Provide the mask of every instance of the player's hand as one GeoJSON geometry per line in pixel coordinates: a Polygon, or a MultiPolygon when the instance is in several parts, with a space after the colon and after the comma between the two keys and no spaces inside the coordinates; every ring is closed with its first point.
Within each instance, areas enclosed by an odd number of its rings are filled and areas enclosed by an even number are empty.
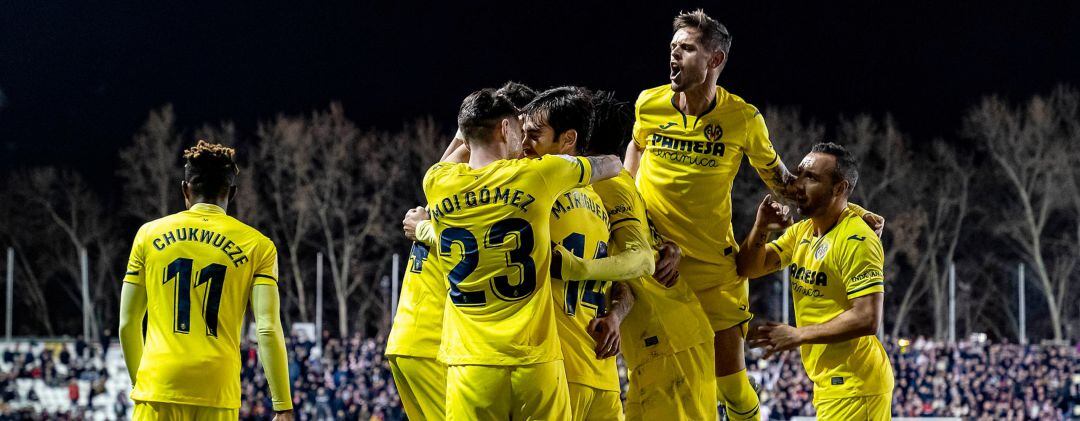
{"type": "Polygon", "coordinates": [[[774,231],[786,228],[793,224],[790,207],[774,200],[771,194],[767,194],[759,206],[757,212],[755,224],[758,227],[767,231],[774,231]]]}
{"type": "Polygon", "coordinates": [[[681,260],[681,248],[676,244],[669,241],[665,241],[659,245],[659,257],[656,263],[653,277],[661,284],[669,288],[674,285],[678,279],[679,275],[678,267],[681,260]]]}
{"type": "Polygon", "coordinates": [[[863,219],[868,225],[875,233],[879,237],[881,237],[884,229],[885,221],[884,217],[881,216],[868,211],[863,215],[863,219]]]}
{"type": "Polygon", "coordinates": [[[604,359],[615,356],[619,353],[621,344],[620,329],[621,319],[612,312],[602,317],[592,319],[588,324],[587,331],[596,343],[596,347],[595,351],[597,359],[604,359]]]}
{"type": "Polygon", "coordinates": [[[276,421],[292,421],[294,418],[292,409],[285,411],[279,411],[275,413],[273,420],[276,421]]]}
{"type": "Polygon", "coordinates": [[[786,324],[781,324],[776,322],[768,321],[764,325],[760,325],[752,331],[748,339],[751,348],[764,348],[765,352],[764,358],[768,358],[777,353],[792,349],[802,344],[803,340],[797,328],[786,324]]]}
{"type": "Polygon", "coordinates": [[[416,230],[417,224],[421,221],[429,219],[427,211],[422,207],[418,207],[408,210],[403,221],[403,228],[405,236],[412,241],[416,241],[416,230]]]}

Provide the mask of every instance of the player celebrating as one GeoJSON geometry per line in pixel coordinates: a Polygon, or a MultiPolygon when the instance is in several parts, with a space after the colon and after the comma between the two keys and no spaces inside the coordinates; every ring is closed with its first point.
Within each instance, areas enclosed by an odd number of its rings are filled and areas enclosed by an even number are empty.
{"type": "MultiPolygon", "coordinates": [[[[620,394],[618,370],[614,357],[619,351],[619,324],[631,307],[634,299],[624,285],[611,286],[609,278],[565,277],[556,263],[552,278],[552,290],[556,312],[556,319],[564,360],[573,420],[620,420],[624,418],[620,394]],[[609,303],[609,293],[614,297],[609,303]]],[[[581,87],[560,87],[543,92],[524,108],[525,121],[523,151],[530,158],[561,154],[575,156],[584,153],[589,147],[593,110],[591,95],[581,87]]],[[[569,253],[579,258],[602,258],[606,256],[609,237],[608,214],[599,195],[590,185],[569,190],[556,200],[551,212],[551,238],[569,253]]],[[[651,256],[646,256],[645,265],[651,264],[651,256]]],[[[645,273],[651,272],[651,267],[642,267],[645,273]]]]}
{"type": "Polygon", "coordinates": [[[863,220],[847,208],[847,201],[859,178],[855,161],[847,149],[832,143],[816,144],[799,166],[796,187],[798,210],[806,219],[790,227],[776,240],[766,244],[769,227],[784,224],[783,207],[768,196],[759,206],[755,223],[737,259],[739,274],[757,278],[789,265],[791,276],[791,289],[798,328],[771,322],[758,328],[751,337],[751,346],[766,348],[767,356],[799,346],[806,373],[814,383],[814,404],[819,418],[825,420],[890,419],[893,375],[888,356],[875,335],[881,320],[883,301],[883,250],[880,240],[863,220]]]}
{"type": "MultiPolygon", "coordinates": [[[[678,261],[677,248],[665,242],[648,225],[645,206],[631,176],[625,170],[615,178],[595,183],[593,187],[602,199],[611,221],[611,257],[588,261],[566,253],[559,253],[564,276],[591,279],[629,279],[623,285],[628,285],[636,298],[633,307],[621,324],[622,348],[629,374],[629,387],[626,403],[626,417],[631,420],[674,419],[716,419],[716,404],[712,331],[697,297],[685,282],[678,282],[674,269],[678,261]],[[662,253],[652,275],[654,249],[662,253]],[[644,262],[646,270],[638,269],[644,262]]],[[[616,100],[610,94],[596,96],[594,129],[589,146],[589,154],[605,154],[618,151],[631,130],[632,118],[627,105],[616,100]]]]}
{"type": "MultiPolygon", "coordinates": [[[[435,420],[445,419],[446,381],[446,365],[436,359],[441,340],[446,293],[445,269],[439,267],[437,259],[428,260],[431,245],[435,245],[434,233],[429,222],[418,223],[421,219],[427,221],[427,213],[422,206],[408,211],[403,222],[406,237],[414,241],[403,282],[399,305],[387,343],[385,351],[403,407],[410,418],[420,420],[428,419],[435,420]]],[[[513,82],[508,82],[497,92],[506,96],[518,107],[524,106],[537,95],[527,86],[513,82]]],[[[467,152],[456,137],[443,157],[443,161],[456,159],[453,153],[467,161],[467,152]]],[[[520,144],[509,152],[514,157],[520,156],[520,144]]]]}
{"type": "Polygon", "coordinates": [[[292,420],[286,352],[279,313],[277,251],[272,241],[254,229],[227,215],[225,210],[236,192],[235,179],[238,173],[232,149],[200,140],[196,146],[184,151],[185,173],[182,188],[188,210],[145,223],[135,237],[122,289],[119,330],[124,357],[133,386],[134,420],[177,419],[237,420],[240,403],[240,366],[239,349],[245,310],[250,299],[257,325],[258,353],[264,368],[277,420],[292,420]],[[144,343],[142,328],[143,315],[148,319],[144,343]]]}
{"type": "Polygon", "coordinates": [[[731,230],[731,186],[744,154],[771,190],[784,193],[791,176],[770,143],[764,120],[756,108],[716,84],[726,63],[732,38],[726,28],[701,10],[676,16],[670,54],[670,83],[643,91],[637,99],[633,141],[627,148],[625,164],[635,178],[651,218],[660,234],[678,244],[685,254],[679,266],[680,279],[690,284],[703,306],[714,332],[717,397],[726,404],[729,419],[758,419],[758,399],[746,376],[743,353],[744,325],[750,318],[747,280],[737,275],[734,260],[738,247],[731,230]]]}
{"type": "Polygon", "coordinates": [[[555,200],[565,191],[617,175],[620,161],[614,156],[580,158],[550,155],[539,159],[507,160],[509,147],[523,138],[517,110],[507,97],[487,88],[469,95],[463,103],[457,121],[471,155],[467,164],[438,163],[424,176],[424,190],[438,243],[437,254],[440,266],[446,268],[449,287],[440,357],[447,365],[447,419],[489,420],[518,419],[567,419],[570,415],[565,376],[550,295],[550,213],[555,200]]]}

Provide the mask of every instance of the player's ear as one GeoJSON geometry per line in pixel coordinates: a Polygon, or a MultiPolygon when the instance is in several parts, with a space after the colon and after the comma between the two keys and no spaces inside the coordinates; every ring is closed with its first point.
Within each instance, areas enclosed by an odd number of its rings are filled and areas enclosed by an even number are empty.
{"type": "Polygon", "coordinates": [[[560,147],[559,149],[561,153],[566,154],[575,149],[578,136],[578,132],[574,129],[569,129],[561,133],[558,140],[560,147]]]}
{"type": "Polygon", "coordinates": [[[721,50],[717,50],[719,51],[714,52],[711,57],[707,64],[710,69],[714,69],[722,67],[726,62],[726,53],[721,50]]]}
{"type": "Polygon", "coordinates": [[[181,183],[181,187],[182,193],[184,197],[185,205],[186,209],[191,207],[191,198],[190,185],[186,181],[182,180],[181,183]]]}
{"type": "Polygon", "coordinates": [[[234,185],[229,187],[228,198],[228,202],[233,202],[238,191],[238,187],[234,185]]]}

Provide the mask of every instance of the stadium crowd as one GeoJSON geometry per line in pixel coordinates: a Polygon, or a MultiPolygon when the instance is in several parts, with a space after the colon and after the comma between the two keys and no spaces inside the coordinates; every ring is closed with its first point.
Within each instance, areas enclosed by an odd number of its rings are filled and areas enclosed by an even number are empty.
{"type": "MultiPolygon", "coordinates": [[[[900,417],[956,417],[975,420],[1068,419],[1080,418],[1080,346],[1022,345],[1007,342],[993,343],[977,340],[964,340],[951,347],[942,342],[919,338],[913,341],[899,341],[888,339],[883,342],[892,361],[896,380],[893,401],[893,415],[900,417]]],[[[812,385],[804,372],[797,352],[789,352],[780,358],[756,364],[756,375],[764,381],[761,399],[764,416],[767,410],[771,419],[787,419],[792,417],[813,415],[812,385]]]]}
{"type": "MultiPolygon", "coordinates": [[[[954,346],[919,338],[900,346],[896,340],[883,341],[892,359],[896,381],[893,410],[895,416],[913,417],[930,416],[976,419],[1080,419],[1080,346],[1023,345],[972,340],[961,341],[954,346]]],[[[107,378],[126,374],[107,371],[100,345],[78,341],[67,346],[24,344],[5,347],[2,356],[4,369],[0,378],[0,419],[75,419],[97,414],[110,418],[123,418],[130,408],[130,401],[122,393],[101,399],[107,378]],[[66,390],[72,405],[64,410],[34,413],[27,404],[41,400],[32,389],[21,393],[16,386],[16,379],[39,379],[52,388],[66,390]],[[75,387],[76,380],[90,385],[86,388],[75,387]]],[[[314,342],[289,338],[289,370],[297,418],[303,420],[405,420],[384,355],[385,340],[355,336],[346,339],[326,338],[321,354],[314,342]]],[[[813,416],[812,388],[795,351],[776,359],[751,361],[752,375],[761,381],[762,419],[789,419],[795,416],[813,416]]],[[[257,363],[256,344],[247,342],[242,349],[242,419],[269,420],[273,414],[264,376],[257,363]]]]}

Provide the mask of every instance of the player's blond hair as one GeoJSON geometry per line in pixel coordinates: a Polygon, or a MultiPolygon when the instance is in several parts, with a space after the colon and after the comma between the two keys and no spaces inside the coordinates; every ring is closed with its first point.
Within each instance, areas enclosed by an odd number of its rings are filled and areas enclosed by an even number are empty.
{"type": "Polygon", "coordinates": [[[702,9],[698,9],[691,12],[680,12],[675,18],[673,24],[673,30],[676,31],[686,28],[694,28],[701,32],[701,42],[707,48],[713,51],[722,51],[727,55],[732,43],[732,37],[726,27],[721,23],[715,19],[709,16],[702,9]]]}

